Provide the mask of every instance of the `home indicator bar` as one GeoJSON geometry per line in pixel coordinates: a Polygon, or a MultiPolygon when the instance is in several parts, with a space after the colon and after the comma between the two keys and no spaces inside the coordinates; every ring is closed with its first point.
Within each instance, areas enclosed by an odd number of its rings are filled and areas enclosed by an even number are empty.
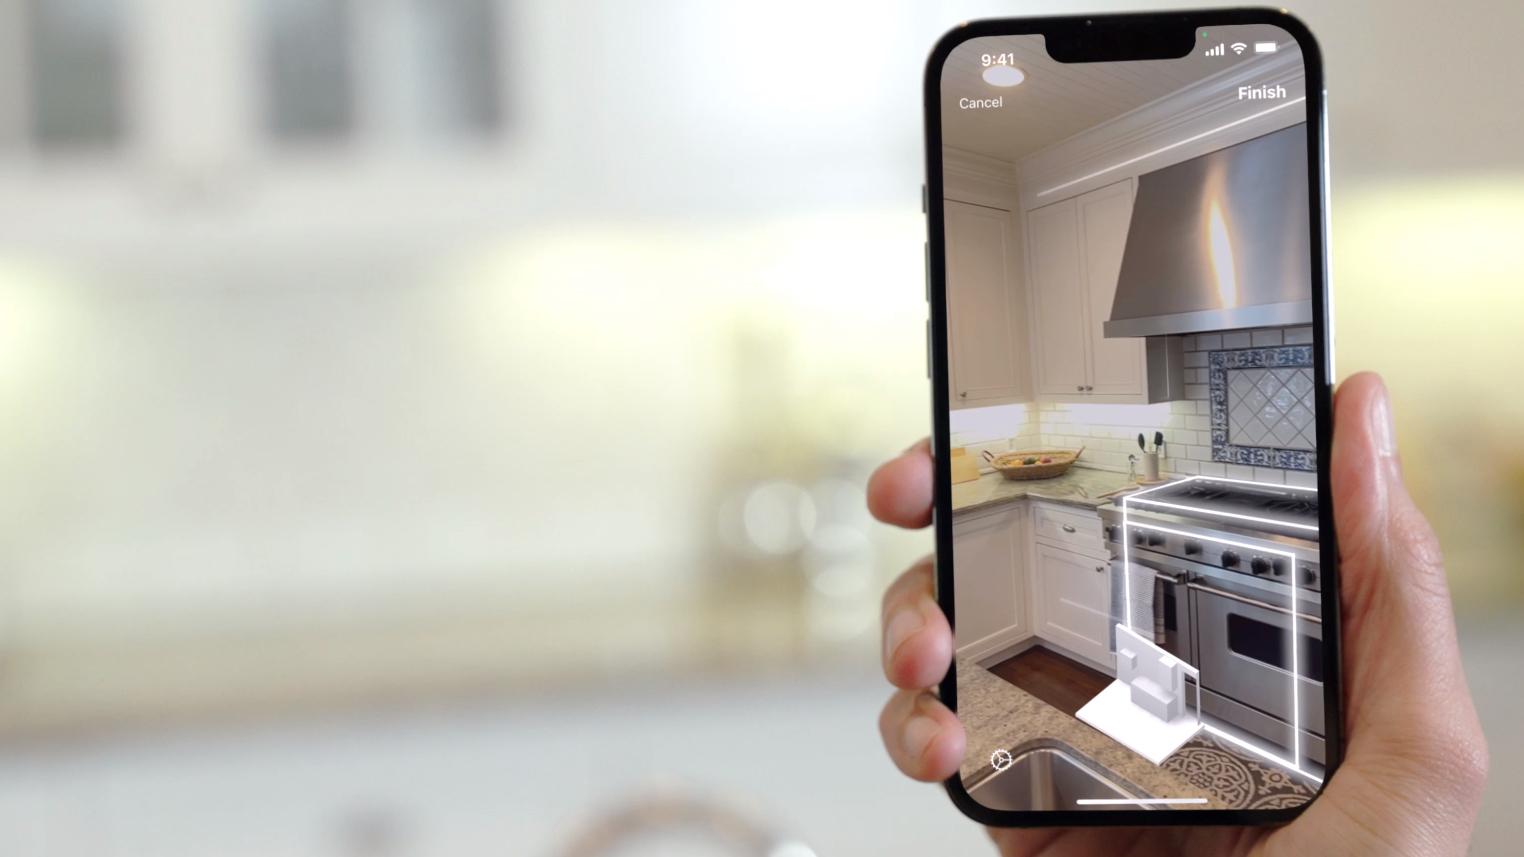
{"type": "Polygon", "coordinates": [[[1171,804],[1204,804],[1209,801],[1205,798],[1155,798],[1153,799],[1079,799],[1075,802],[1079,805],[1148,805],[1171,804]]]}

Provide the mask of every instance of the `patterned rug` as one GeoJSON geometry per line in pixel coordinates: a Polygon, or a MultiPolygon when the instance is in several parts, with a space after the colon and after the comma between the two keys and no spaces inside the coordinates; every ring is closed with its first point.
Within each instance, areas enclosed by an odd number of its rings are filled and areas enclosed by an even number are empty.
{"type": "Polygon", "coordinates": [[[1162,764],[1166,769],[1214,795],[1234,809],[1273,809],[1294,807],[1312,798],[1318,786],[1311,781],[1202,734],[1193,738],[1162,764]]]}

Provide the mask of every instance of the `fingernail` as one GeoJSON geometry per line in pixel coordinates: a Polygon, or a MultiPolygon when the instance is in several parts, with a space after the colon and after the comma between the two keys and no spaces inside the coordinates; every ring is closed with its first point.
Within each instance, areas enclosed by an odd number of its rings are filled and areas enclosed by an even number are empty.
{"type": "Polygon", "coordinates": [[[906,606],[900,608],[895,612],[886,626],[884,640],[885,649],[884,653],[886,662],[905,640],[920,629],[923,625],[919,612],[912,607],[906,606]]]}
{"type": "Polygon", "coordinates": [[[915,759],[920,758],[941,729],[940,724],[930,716],[920,713],[922,702],[917,701],[916,712],[905,724],[902,735],[903,748],[908,757],[915,759]]]}
{"type": "Polygon", "coordinates": [[[1388,458],[1397,456],[1397,447],[1393,417],[1388,390],[1383,383],[1372,403],[1370,412],[1371,432],[1378,454],[1388,458]]]}

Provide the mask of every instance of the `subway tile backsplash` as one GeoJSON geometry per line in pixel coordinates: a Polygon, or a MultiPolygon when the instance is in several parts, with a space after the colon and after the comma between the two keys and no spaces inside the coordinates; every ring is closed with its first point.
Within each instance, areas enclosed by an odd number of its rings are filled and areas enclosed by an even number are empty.
{"type": "Polygon", "coordinates": [[[1316,473],[1213,461],[1209,352],[1245,348],[1271,348],[1312,343],[1311,327],[1298,327],[1232,331],[1183,337],[1187,400],[1149,405],[1093,405],[1081,403],[1029,403],[952,411],[951,417],[952,443],[976,455],[985,448],[994,451],[1087,448],[1080,463],[1088,467],[1125,472],[1129,469],[1128,455],[1139,454],[1137,437],[1141,432],[1151,445],[1156,432],[1164,434],[1165,443],[1161,469],[1167,473],[1214,476],[1308,487],[1315,485],[1316,473]]]}

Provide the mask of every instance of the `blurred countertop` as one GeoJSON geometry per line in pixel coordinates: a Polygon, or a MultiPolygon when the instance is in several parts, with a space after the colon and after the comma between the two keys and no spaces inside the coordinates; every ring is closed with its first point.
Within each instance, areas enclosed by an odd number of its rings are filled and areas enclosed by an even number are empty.
{"type": "Polygon", "coordinates": [[[752,593],[743,599],[644,599],[633,595],[618,602],[510,613],[497,603],[425,620],[348,628],[290,629],[188,641],[183,639],[0,652],[0,746],[22,739],[96,731],[402,704],[459,701],[486,696],[639,686],[673,677],[696,681],[853,669],[873,662],[876,642],[870,629],[842,640],[814,634],[800,604],[752,593]]]}
{"type": "Polygon", "coordinates": [[[961,658],[957,660],[958,714],[969,740],[960,771],[965,781],[992,771],[991,755],[1000,748],[1009,750],[1039,738],[1063,742],[1138,789],[1155,797],[1205,797],[1209,803],[1192,807],[1222,809],[1229,808],[1212,794],[1196,787],[1166,769],[1155,764],[1079,720],[1047,704],[971,662],[961,658]]]}
{"type": "Polygon", "coordinates": [[[1017,481],[1006,479],[997,472],[982,475],[978,480],[952,485],[953,512],[962,513],[1015,502],[1029,497],[1093,510],[1109,503],[1109,499],[1099,495],[1134,485],[1135,481],[1122,473],[1074,466],[1061,476],[1050,479],[1017,481]]]}

